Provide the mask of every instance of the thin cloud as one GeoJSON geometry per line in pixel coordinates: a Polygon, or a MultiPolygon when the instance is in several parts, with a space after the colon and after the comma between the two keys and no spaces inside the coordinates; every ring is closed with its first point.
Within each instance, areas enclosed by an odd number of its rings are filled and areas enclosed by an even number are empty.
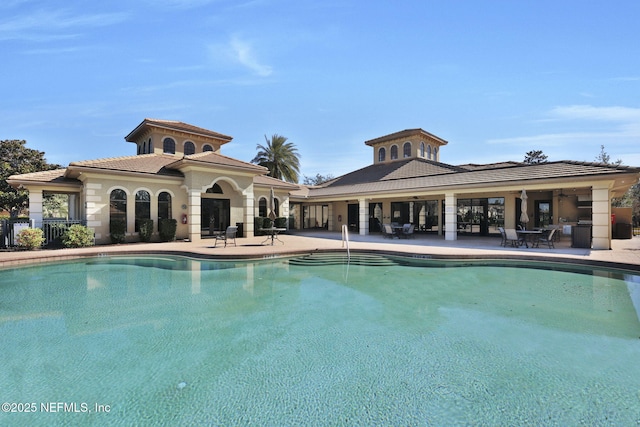
{"type": "Polygon", "coordinates": [[[25,40],[40,41],[52,39],[71,38],[76,37],[79,29],[86,28],[104,27],[122,22],[128,19],[128,13],[107,13],[76,15],[66,10],[39,10],[26,15],[15,16],[0,22],[0,40],[25,40]]]}
{"type": "Polygon", "coordinates": [[[515,144],[525,146],[548,147],[555,147],[561,145],[571,145],[578,146],[587,142],[610,141],[615,140],[626,143],[634,139],[640,138],[640,109],[619,106],[599,107],[587,105],[556,106],[548,112],[548,121],[563,122],[597,122],[606,129],[599,131],[574,131],[495,139],[487,140],[488,144],[515,144]]]}
{"type": "Polygon", "coordinates": [[[570,106],[561,106],[553,108],[550,113],[553,116],[564,119],[577,120],[591,120],[617,122],[627,122],[640,120],[640,109],[634,108],[616,106],[610,107],[596,107],[589,105],[572,105],[570,106]]]}
{"type": "Polygon", "coordinates": [[[261,77],[269,77],[273,72],[273,68],[261,62],[258,57],[251,43],[236,36],[233,36],[227,45],[214,45],[209,48],[215,60],[222,60],[232,64],[240,65],[249,70],[254,74],[261,77]]]}

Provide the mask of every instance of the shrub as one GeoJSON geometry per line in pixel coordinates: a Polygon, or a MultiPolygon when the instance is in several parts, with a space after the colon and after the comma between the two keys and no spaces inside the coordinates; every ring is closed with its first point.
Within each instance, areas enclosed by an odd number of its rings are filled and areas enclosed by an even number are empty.
{"type": "Polygon", "coordinates": [[[174,241],[176,237],[177,221],[176,219],[169,219],[163,218],[159,220],[159,230],[160,240],[164,242],[174,241]]]}
{"type": "Polygon", "coordinates": [[[39,228],[26,228],[18,233],[16,237],[16,243],[18,247],[24,248],[28,250],[32,250],[41,247],[45,240],[43,230],[39,228]]]}
{"type": "Polygon", "coordinates": [[[86,226],[75,224],[70,226],[63,236],[62,241],[63,245],[68,248],[76,248],[94,246],[94,234],[93,230],[86,226]]]}
{"type": "Polygon", "coordinates": [[[277,228],[286,228],[287,222],[287,218],[283,217],[277,217],[279,218],[275,218],[274,225],[277,228]]]}
{"type": "Polygon", "coordinates": [[[261,229],[268,228],[272,227],[272,220],[267,217],[255,217],[254,220],[254,235],[262,235],[266,234],[265,232],[261,231],[261,229]]]}
{"type": "Polygon", "coordinates": [[[110,223],[110,236],[111,242],[115,244],[120,243],[125,243],[126,224],[126,220],[112,220],[110,223]]]}
{"type": "Polygon", "coordinates": [[[153,232],[153,219],[139,219],[139,232],[141,241],[146,242],[150,242],[153,232]]]}

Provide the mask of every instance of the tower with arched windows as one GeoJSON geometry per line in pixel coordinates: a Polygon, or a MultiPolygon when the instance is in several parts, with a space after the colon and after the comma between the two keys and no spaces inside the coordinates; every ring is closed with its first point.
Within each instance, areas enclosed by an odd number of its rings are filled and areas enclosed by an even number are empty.
{"type": "Polygon", "coordinates": [[[365,144],[374,148],[374,163],[384,163],[398,160],[418,158],[440,162],[440,148],[448,142],[422,129],[418,128],[405,130],[366,141],[365,144]]]}
{"type": "Polygon", "coordinates": [[[212,152],[219,153],[221,146],[231,141],[232,137],[178,121],[150,119],[147,118],[125,137],[125,141],[137,144],[137,154],[160,154],[173,155],[179,157],[205,152],[212,152]]]}

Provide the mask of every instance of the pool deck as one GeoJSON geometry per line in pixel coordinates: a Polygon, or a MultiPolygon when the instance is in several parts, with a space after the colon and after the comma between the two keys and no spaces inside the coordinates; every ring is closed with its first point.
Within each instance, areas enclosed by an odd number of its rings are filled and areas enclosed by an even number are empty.
{"type": "MultiPolygon", "coordinates": [[[[506,259],[567,262],[640,271],[640,235],[630,239],[612,240],[612,250],[595,250],[570,247],[570,237],[565,236],[555,245],[556,249],[501,246],[499,238],[460,235],[456,241],[445,241],[442,236],[431,234],[419,234],[413,239],[386,239],[377,234],[363,236],[350,233],[348,247],[351,253],[377,252],[413,256],[423,258],[452,259],[506,259]]],[[[162,254],[181,255],[212,259],[262,259],[329,251],[347,251],[347,245],[342,241],[341,232],[313,231],[279,235],[273,246],[262,236],[237,239],[237,247],[232,244],[225,247],[222,241],[214,248],[214,240],[204,239],[200,242],[132,243],[117,245],[103,245],[78,249],[45,249],[33,251],[14,251],[0,252],[0,268],[13,267],[34,263],[66,260],[86,257],[134,254],[162,254]]]]}

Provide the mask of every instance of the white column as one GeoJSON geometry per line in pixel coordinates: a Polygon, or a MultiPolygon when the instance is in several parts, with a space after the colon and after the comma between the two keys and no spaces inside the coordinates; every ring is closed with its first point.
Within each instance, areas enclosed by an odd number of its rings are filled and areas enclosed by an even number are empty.
{"type": "MultiPolygon", "coordinates": [[[[255,214],[253,184],[243,192],[243,208],[244,236],[249,237],[254,237],[254,216],[255,214]]],[[[288,204],[287,206],[287,212],[288,210],[288,204]]]]}
{"type": "Polygon", "coordinates": [[[42,189],[29,189],[29,218],[34,221],[36,227],[42,227],[43,223],[43,194],[42,189]]]}
{"type": "Polygon", "coordinates": [[[457,240],[457,217],[456,213],[457,209],[457,201],[455,193],[445,193],[445,240],[453,241],[457,240]]]}
{"type": "Polygon", "coordinates": [[[359,235],[369,235],[369,201],[366,199],[359,199],[359,235]]]}
{"type": "Polygon", "coordinates": [[[68,199],[67,201],[68,209],[68,219],[73,220],[78,220],[78,218],[77,198],[76,194],[69,194],[67,195],[68,199]]]}
{"type": "Polygon", "coordinates": [[[188,237],[191,242],[199,242],[201,239],[201,192],[198,188],[197,190],[188,190],[188,237]]]}
{"type": "Polygon", "coordinates": [[[592,248],[599,250],[607,250],[611,248],[611,207],[609,185],[602,185],[592,187],[592,219],[593,223],[592,234],[592,248]]]}

